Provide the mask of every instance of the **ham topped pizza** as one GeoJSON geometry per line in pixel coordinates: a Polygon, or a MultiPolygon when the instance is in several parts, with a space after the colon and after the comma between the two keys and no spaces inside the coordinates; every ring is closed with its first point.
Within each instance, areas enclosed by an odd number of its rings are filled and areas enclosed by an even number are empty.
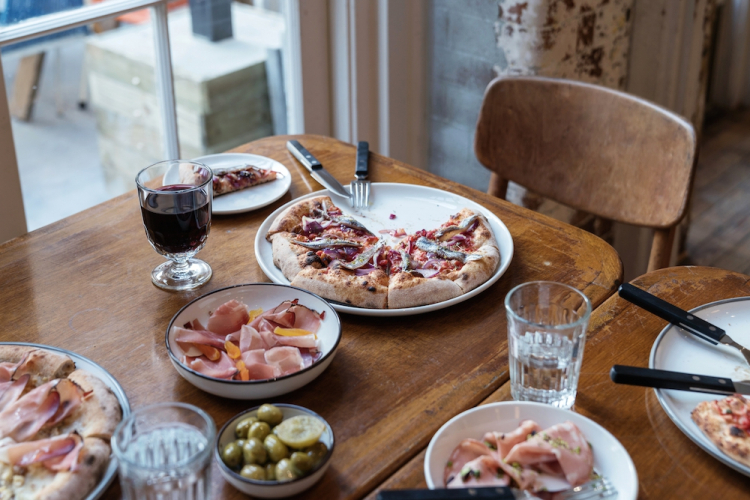
{"type": "Polygon", "coordinates": [[[43,499],[56,500],[72,500],[85,498],[101,479],[110,460],[110,439],[122,416],[122,410],[112,391],[99,379],[85,370],[76,369],[75,363],[67,356],[39,348],[3,344],[0,348],[0,497],[4,500],[43,499]]]}
{"type": "Polygon", "coordinates": [[[488,280],[499,264],[500,252],[486,217],[467,208],[460,211],[436,229],[418,231],[404,236],[395,246],[388,245],[382,238],[334,205],[329,197],[321,196],[303,200],[287,208],[274,220],[266,236],[272,245],[273,261],[292,285],[308,290],[330,300],[365,308],[407,308],[445,301],[470,291],[488,280]]]}

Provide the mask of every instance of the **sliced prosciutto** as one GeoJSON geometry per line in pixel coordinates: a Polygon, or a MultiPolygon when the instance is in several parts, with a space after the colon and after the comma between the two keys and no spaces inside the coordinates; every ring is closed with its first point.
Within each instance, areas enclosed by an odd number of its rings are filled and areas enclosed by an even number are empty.
{"type": "Polygon", "coordinates": [[[10,404],[16,401],[23,392],[30,378],[30,374],[26,374],[14,381],[0,382],[0,411],[10,404]]]}
{"type": "Polygon", "coordinates": [[[40,386],[20,398],[0,412],[0,438],[9,437],[18,442],[27,440],[36,434],[48,420],[54,416],[60,405],[60,394],[54,390],[59,380],[55,379],[40,386]]]}
{"type": "Polygon", "coordinates": [[[481,456],[465,464],[461,471],[453,477],[451,481],[447,483],[446,488],[461,488],[477,486],[508,486],[511,480],[502,468],[495,457],[487,455],[481,456]]]}
{"type": "Polygon", "coordinates": [[[232,300],[219,306],[215,312],[210,317],[206,328],[210,331],[225,336],[236,331],[240,330],[241,326],[245,324],[249,321],[249,317],[248,309],[246,305],[236,300],[232,300]]]}
{"type": "Polygon", "coordinates": [[[279,368],[282,375],[293,373],[303,368],[304,364],[300,352],[297,348],[286,346],[281,347],[275,347],[265,352],[265,359],[268,364],[279,368]]]}
{"type": "Polygon", "coordinates": [[[494,446],[501,458],[505,457],[515,445],[524,442],[529,435],[533,435],[541,431],[541,427],[535,422],[531,420],[525,420],[520,423],[518,428],[509,433],[491,432],[485,434],[484,441],[489,443],[494,446]]]}
{"type": "Polygon", "coordinates": [[[492,450],[483,443],[475,439],[467,438],[462,441],[453,451],[447,463],[444,473],[444,482],[447,486],[460,472],[466,464],[482,456],[488,456],[492,454],[492,450]]]}
{"type": "Polygon", "coordinates": [[[55,387],[54,390],[58,392],[60,399],[59,407],[53,416],[46,422],[45,426],[52,426],[62,421],[80,405],[84,397],[84,390],[74,382],[68,379],[61,379],[55,387]]]}
{"type": "Polygon", "coordinates": [[[8,445],[0,447],[0,462],[15,466],[23,467],[37,463],[41,463],[50,470],[59,471],[76,470],[78,456],[83,446],[83,440],[76,432],[51,438],[8,445]]]}
{"type": "Polygon", "coordinates": [[[234,361],[228,356],[226,352],[220,351],[220,358],[216,361],[212,361],[203,356],[193,358],[185,356],[182,361],[185,365],[202,374],[210,377],[224,379],[230,379],[236,374],[238,370],[234,361]]]}
{"type": "MultiPolygon", "coordinates": [[[[193,330],[175,326],[173,327],[175,339],[179,344],[194,344],[207,345],[216,348],[223,348],[227,335],[218,334],[211,331],[203,330],[193,330]]],[[[187,345],[181,345],[185,351],[189,346],[187,345]]]]}

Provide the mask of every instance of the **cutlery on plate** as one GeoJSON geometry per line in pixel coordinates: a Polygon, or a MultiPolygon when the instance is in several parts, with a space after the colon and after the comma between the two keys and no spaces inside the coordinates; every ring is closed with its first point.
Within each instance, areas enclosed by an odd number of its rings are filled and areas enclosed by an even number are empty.
{"type": "MultiPolygon", "coordinates": [[[[446,489],[433,489],[382,490],[377,495],[376,500],[468,500],[481,499],[504,500],[532,500],[538,498],[532,493],[508,487],[468,487],[470,488],[446,489]]],[[[612,498],[617,495],[617,490],[608,478],[600,477],[577,487],[558,492],[554,496],[555,500],[587,500],[612,498]]]]}
{"type": "Polygon", "coordinates": [[[333,193],[337,195],[348,199],[351,205],[352,200],[350,194],[333,175],[326,171],[321,163],[307,150],[296,140],[287,141],[287,148],[303,165],[319,183],[327,188],[333,193]]]}
{"type": "Polygon", "coordinates": [[[714,345],[721,344],[733,347],[739,350],[750,365],[750,350],[734,341],[724,330],[647,292],[628,283],[623,283],[619,289],[619,295],[628,301],[658,316],[704,340],[714,345]]]}
{"type": "Polygon", "coordinates": [[[357,147],[357,151],[355,171],[356,180],[352,181],[350,185],[350,190],[354,199],[353,208],[365,209],[369,206],[370,190],[370,182],[367,178],[368,174],[369,150],[369,143],[365,141],[360,141],[357,147]]]}
{"type": "Polygon", "coordinates": [[[718,377],[677,372],[621,365],[614,365],[610,372],[610,377],[614,383],[630,385],[695,392],[729,395],[737,393],[744,394],[750,394],[750,381],[734,381],[725,377],[718,377]]]}

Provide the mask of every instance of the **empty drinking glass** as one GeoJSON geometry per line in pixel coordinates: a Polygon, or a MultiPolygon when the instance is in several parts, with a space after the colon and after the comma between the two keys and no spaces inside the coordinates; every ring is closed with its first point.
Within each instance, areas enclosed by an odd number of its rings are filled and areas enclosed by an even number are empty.
{"type": "Polygon", "coordinates": [[[505,299],[505,304],[508,322],[508,339],[511,391],[514,400],[541,402],[568,409],[574,404],[584,349],[586,330],[591,310],[590,301],[583,293],[567,285],[553,282],[531,282],[517,286],[509,292],[505,299]]]}
{"type": "Polygon", "coordinates": [[[209,492],[212,449],[216,432],[213,420],[202,410],[192,405],[181,403],[160,403],[135,410],[119,424],[112,439],[112,450],[118,461],[120,482],[124,500],[206,500],[210,497],[209,492]]]}
{"type": "Polygon", "coordinates": [[[170,260],[152,270],[152,282],[158,287],[170,290],[189,290],[205,284],[213,275],[209,265],[203,261],[193,258],[203,247],[210,231],[213,189],[213,173],[207,165],[179,160],[170,160],[157,163],[141,170],[136,178],[143,222],[149,242],[156,251],[170,260]]]}

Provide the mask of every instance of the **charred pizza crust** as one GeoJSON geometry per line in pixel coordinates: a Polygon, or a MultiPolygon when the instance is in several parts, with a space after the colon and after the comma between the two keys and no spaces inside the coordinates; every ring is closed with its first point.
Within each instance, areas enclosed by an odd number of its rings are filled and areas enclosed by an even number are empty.
{"type": "Polygon", "coordinates": [[[301,201],[289,207],[276,217],[268,231],[266,238],[270,242],[273,235],[281,232],[294,233],[299,232],[302,227],[303,217],[308,216],[315,211],[322,211],[326,207],[330,207],[334,206],[332,200],[327,196],[320,196],[301,201]]]}
{"type": "Polygon", "coordinates": [[[299,287],[317,294],[328,299],[347,304],[362,307],[380,309],[386,308],[388,303],[388,276],[381,270],[376,270],[365,276],[357,276],[354,272],[344,269],[334,269],[330,268],[320,269],[309,267],[299,272],[291,281],[291,286],[299,287]]]}
{"type": "Polygon", "coordinates": [[[75,364],[71,358],[66,355],[47,350],[29,346],[11,345],[0,345],[0,363],[18,363],[25,357],[26,361],[21,368],[14,371],[12,375],[12,380],[16,380],[25,374],[30,374],[30,385],[36,387],[56,378],[65,378],[75,370],[75,364]]]}
{"type": "Polygon", "coordinates": [[[388,307],[393,309],[420,306],[426,304],[442,302],[459,296],[464,292],[453,280],[441,277],[426,278],[406,272],[400,272],[390,277],[388,292],[388,307]]]}
{"type": "MultiPolygon", "coordinates": [[[[745,465],[750,467],[750,437],[746,431],[741,429],[725,418],[716,401],[707,401],[698,404],[691,414],[692,419],[705,435],[723,452],[732,458],[745,465]]],[[[730,398],[738,398],[748,405],[743,396],[736,395],[728,397],[721,401],[726,401],[730,398]]]]}

